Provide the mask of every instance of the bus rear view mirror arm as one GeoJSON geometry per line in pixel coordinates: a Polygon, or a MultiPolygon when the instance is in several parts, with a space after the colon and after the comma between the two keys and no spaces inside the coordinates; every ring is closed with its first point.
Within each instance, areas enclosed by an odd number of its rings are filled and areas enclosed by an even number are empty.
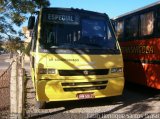
{"type": "Polygon", "coordinates": [[[31,30],[33,29],[35,21],[35,17],[34,16],[30,16],[28,22],[28,29],[31,30]]]}

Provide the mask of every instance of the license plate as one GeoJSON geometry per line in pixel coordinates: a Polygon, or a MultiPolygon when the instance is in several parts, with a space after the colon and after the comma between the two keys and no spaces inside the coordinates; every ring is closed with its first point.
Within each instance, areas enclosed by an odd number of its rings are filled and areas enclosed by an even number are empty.
{"type": "Polygon", "coordinates": [[[78,94],[77,95],[78,99],[90,99],[95,98],[94,94],[92,93],[80,93],[78,94]]]}

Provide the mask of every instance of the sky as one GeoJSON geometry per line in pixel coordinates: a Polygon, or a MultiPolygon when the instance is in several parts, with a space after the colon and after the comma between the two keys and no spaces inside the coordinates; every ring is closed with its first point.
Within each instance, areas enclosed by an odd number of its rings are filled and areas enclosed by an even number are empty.
{"type": "MultiPolygon", "coordinates": [[[[123,14],[137,9],[145,6],[156,2],[160,0],[49,0],[51,4],[50,8],[51,7],[56,7],[71,8],[77,8],[87,10],[99,12],[108,14],[110,18],[113,18],[123,14]]],[[[21,30],[23,26],[27,26],[28,22],[27,20],[20,28],[21,30]]]]}
{"type": "Polygon", "coordinates": [[[74,8],[78,8],[88,10],[95,11],[108,14],[110,18],[116,17],[123,14],[131,11],[142,7],[153,3],[159,1],[160,1],[160,0],[50,0],[51,6],[52,7],[60,7],[69,8],[73,7],[74,8]]]}

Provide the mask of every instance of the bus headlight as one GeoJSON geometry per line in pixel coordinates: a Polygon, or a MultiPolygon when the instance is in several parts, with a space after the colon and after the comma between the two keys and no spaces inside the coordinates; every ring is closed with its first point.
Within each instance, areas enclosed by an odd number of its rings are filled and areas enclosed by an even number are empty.
{"type": "Polygon", "coordinates": [[[55,74],[56,72],[56,70],[54,69],[46,69],[40,68],[39,70],[39,74],[55,74]]]}
{"type": "Polygon", "coordinates": [[[39,74],[47,74],[47,69],[40,68],[39,70],[39,74]]]}
{"type": "Polygon", "coordinates": [[[54,69],[48,69],[48,74],[55,74],[56,72],[56,70],[54,69]]]}
{"type": "Polygon", "coordinates": [[[123,72],[123,68],[121,67],[117,67],[119,68],[111,68],[111,73],[118,73],[123,72]]]}

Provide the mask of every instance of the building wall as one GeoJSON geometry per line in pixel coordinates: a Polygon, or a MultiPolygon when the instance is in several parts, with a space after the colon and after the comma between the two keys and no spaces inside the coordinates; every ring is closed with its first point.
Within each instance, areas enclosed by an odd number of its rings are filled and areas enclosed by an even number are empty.
{"type": "Polygon", "coordinates": [[[31,40],[32,32],[34,31],[28,30],[28,28],[26,26],[24,27],[22,27],[22,32],[25,36],[26,38],[24,40],[24,44],[26,48],[27,46],[31,40]]]}
{"type": "Polygon", "coordinates": [[[24,39],[24,42],[29,43],[31,41],[32,31],[27,29],[27,27],[23,27],[22,29],[22,33],[27,37],[24,39]]]}

